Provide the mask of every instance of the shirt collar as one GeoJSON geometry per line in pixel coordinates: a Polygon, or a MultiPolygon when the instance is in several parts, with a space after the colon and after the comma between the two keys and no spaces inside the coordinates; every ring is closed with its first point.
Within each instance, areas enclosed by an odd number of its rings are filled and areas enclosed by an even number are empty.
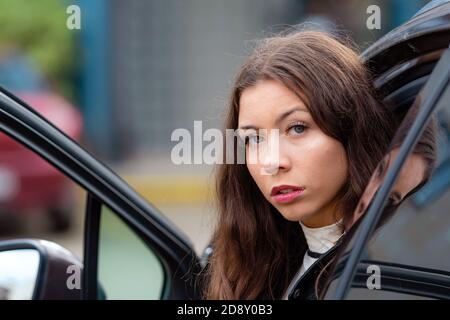
{"type": "Polygon", "coordinates": [[[326,226],[318,228],[312,228],[305,226],[300,220],[300,224],[303,231],[310,251],[318,253],[324,253],[334,246],[335,244],[343,234],[343,228],[342,219],[337,222],[331,225],[326,226]]]}

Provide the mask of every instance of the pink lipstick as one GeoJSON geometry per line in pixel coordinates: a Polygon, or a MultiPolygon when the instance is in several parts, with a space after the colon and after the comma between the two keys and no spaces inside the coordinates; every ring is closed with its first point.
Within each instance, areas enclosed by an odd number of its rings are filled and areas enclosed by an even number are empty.
{"type": "Polygon", "coordinates": [[[276,202],[281,203],[288,203],[294,200],[300,196],[304,191],[305,189],[300,187],[288,185],[281,185],[279,186],[273,187],[271,191],[271,195],[276,202]]]}

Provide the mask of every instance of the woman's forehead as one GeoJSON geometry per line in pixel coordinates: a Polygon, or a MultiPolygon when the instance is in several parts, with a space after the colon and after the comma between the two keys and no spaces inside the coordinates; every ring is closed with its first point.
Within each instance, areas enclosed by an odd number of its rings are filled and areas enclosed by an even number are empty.
{"type": "Polygon", "coordinates": [[[272,80],[266,80],[244,90],[240,98],[239,119],[240,125],[245,125],[245,122],[259,120],[272,120],[274,123],[278,118],[278,116],[296,111],[299,112],[309,113],[308,106],[299,98],[297,94],[292,91],[282,84],[272,80]]]}

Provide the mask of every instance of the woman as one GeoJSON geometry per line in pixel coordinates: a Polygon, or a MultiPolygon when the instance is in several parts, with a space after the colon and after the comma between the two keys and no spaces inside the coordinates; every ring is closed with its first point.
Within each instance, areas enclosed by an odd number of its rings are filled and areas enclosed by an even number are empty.
{"type": "Polygon", "coordinates": [[[385,153],[394,131],[393,118],[385,107],[379,103],[372,91],[369,75],[355,51],[331,36],[321,32],[303,31],[263,40],[242,66],[236,78],[231,95],[225,129],[239,130],[247,151],[245,164],[225,164],[220,166],[217,175],[217,194],[219,217],[212,244],[214,250],[206,269],[206,299],[280,299],[301,266],[305,273],[315,256],[329,249],[344,231],[343,227],[351,216],[372,172],[385,153]],[[262,156],[255,162],[248,161],[258,147],[262,156]],[[277,152],[271,152],[272,135],[277,136],[277,152]]]}

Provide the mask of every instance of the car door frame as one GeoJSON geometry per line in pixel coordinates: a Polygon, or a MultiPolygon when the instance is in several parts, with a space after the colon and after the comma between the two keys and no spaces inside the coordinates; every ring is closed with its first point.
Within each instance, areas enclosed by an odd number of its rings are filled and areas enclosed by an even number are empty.
{"type": "Polygon", "coordinates": [[[333,294],[333,299],[345,299],[352,284],[365,248],[367,243],[373,233],[384,208],[388,201],[389,193],[395,182],[399,174],[404,163],[423,132],[429,119],[435,112],[435,110],[439,110],[449,95],[450,91],[450,56],[450,48],[447,48],[442,55],[429,78],[423,89],[424,97],[420,110],[402,144],[400,148],[397,156],[388,170],[385,178],[381,184],[361,222],[355,231],[351,249],[347,255],[343,254],[336,270],[342,270],[338,280],[337,286],[333,294]]]}
{"type": "Polygon", "coordinates": [[[367,289],[368,267],[376,265],[380,270],[380,281],[382,284],[382,291],[387,291],[435,299],[448,299],[450,296],[450,272],[414,266],[370,260],[362,260],[358,265],[355,277],[352,283],[352,288],[362,288],[367,289]]]}
{"type": "Polygon", "coordinates": [[[170,299],[199,298],[199,290],[196,277],[200,269],[200,263],[191,243],[186,235],[161,214],[157,209],[146,201],[123,180],[107,167],[38,113],[34,109],[0,86],[0,131],[12,138],[43,158],[87,191],[86,220],[84,243],[84,259],[85,263],[83,281],[83,296],[86,300],[95,298],[92,289],[96,286],[93,282],[97,256],[92,246],[98,245],[98,234],[96,242],[95,227],[95,219],[99,213],[99,204],[104,204],[110,208],[148,243],[151,243],[157,254],[165,263],[165,267],[171,272],[170,291],[163,297],[170,299]]]}

